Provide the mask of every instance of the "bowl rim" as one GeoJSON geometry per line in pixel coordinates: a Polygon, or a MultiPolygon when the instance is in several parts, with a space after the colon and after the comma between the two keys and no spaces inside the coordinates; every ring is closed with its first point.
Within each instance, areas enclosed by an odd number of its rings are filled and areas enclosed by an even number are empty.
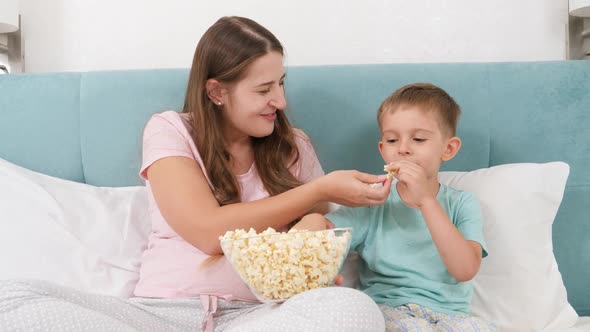
{"type": "Polygon", "coordinates": [[[288,231],[286,232],[279,232],[271,234],[259,234],[248,236],[242,237],[235,239],[221,239],[220,242],[224,242],[242,240],[255,238],[260,237],[274,236],[292,234],[296,234],[316,232],[335,231],[345,231],[351,233],[352,233],[353,229],[352,227],[337,227],[339,228],[335,228],[320,230],[299,230],[295,232],[289,233],[288,231]]]}

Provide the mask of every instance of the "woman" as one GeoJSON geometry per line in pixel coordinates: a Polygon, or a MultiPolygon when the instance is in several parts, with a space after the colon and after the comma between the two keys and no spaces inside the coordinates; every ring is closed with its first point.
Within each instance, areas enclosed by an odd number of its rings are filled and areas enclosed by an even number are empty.
{"type": "MultiPolygon", "coordinates": [[[[283,48],[273,34],[252,20],[239,17],[223,17],[210,27],[198,43],[190,73],[183,112],[168,111],[153,115],[146,125],[143,138],[143,162],[140,173],[148,187],[152,231],[144,254],[134,298],[124,300],[79,293],[52,285],[43,294],[59,298],[49,315],[57,315],[71,307],[90,308],[82,314],[77,310],[69,311],[60,330],[91,329],[94,323],[101,329],[166,330],[283,331],[384,331],[383,317],[377,305],[360,291],[341,287],[326,288],[301,293],[280,305],[260,304],[222,255],[218,237],[230,230],[255,228],[258,232],[270,227],[282,230],[309,212],[326,213],[329,201],[350,206],[383,205],[390,189],[390,180],[381,188],[373,188],[368,184],[385,181],[383,177],[352,171],[339,171],[324,175],[309,139],[302,131],[292,128],[285,114],[283,48]]],[[[21,284],[10,289],[21,297],[34,291],[30,285],[21,284]]]]}

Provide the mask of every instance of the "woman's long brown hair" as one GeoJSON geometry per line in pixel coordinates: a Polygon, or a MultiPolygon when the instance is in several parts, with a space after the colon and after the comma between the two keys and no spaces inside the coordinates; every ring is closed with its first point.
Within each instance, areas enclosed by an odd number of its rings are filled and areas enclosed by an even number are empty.
{"type": "MultiPolygon", "coordinates": [[[[215,79],[222,83],[234,83],[242,78],[250,63],[272,51],[284,54],[282,45],[272,33],[254,21],[241,17],[223,17],[211,26],[205,33],[197,45],[190,73],[184,105],[183,112],[191,115],[192,137],[201,156],[209,179],[212,184],[215,197],[221,206],[240,202],[240,187],[235,176],[230,169],[231,156],[226,149],[226,143],[222,131],[222,108],[214,104],[207,96],[206,83],[208,79],[215,79]]],[[[289,170],[300,158],[292,128],[283,110],[277,110],[274,130],[270,136],[252,139],[255,166],[266,190],[271,195],[276,195],[300,185],[300,181],[289,170]]]]}

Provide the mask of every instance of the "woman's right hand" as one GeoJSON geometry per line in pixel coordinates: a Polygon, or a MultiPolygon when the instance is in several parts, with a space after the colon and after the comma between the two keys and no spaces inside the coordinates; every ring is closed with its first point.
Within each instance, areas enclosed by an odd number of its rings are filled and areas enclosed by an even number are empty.
{"type": "Polygon", "coordinates": [[[383,175],[375,175],[364,173],[354,170],[341,170],[332,172],[317,179],[319,189],[326,201],[333,202],[342,205],[353,207],[376,205],[383,205],[390,193],[392,180],[383,175]],[[383,186],[370,186],[375,183],[383,183],[383,186]]]}

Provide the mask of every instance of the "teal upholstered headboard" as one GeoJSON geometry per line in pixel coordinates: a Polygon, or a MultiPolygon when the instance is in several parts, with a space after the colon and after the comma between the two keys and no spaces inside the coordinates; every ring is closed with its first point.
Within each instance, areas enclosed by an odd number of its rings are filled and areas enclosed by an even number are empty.
{"type": "MultiPolygon", "coordinates": [[[[554,248],[571,303],[581,315],[590,315],[590,207],[590,61],[535,63],[421,64],[360,65],[336,66],[292,67],[287,69],[287,91],[290,115],[295,125],[304,129],[312,137],[325,170],[354,168],[377,173],[382,171],[382,161],[377,151],[376,109],[382,100],[397,87],[410,82],[423,81],[431,82],[447,90],[462,106],[463,112],[459,132],[464,144],[459,155],[445,166],[445,170],[471,170],[505,163],[563,161],[570,165],[571,171],[564,199],[554,226],[554,248]]],[[[142,184],[137,174],[140,163],[141,131],[150,114],[167,109],[180,110],[185,92],[188,69],[173,70],[160,70],[41,74],[0,76],[0,157],[40,172],[76,181],[103,186],[121,186],[142,184]]]]}

